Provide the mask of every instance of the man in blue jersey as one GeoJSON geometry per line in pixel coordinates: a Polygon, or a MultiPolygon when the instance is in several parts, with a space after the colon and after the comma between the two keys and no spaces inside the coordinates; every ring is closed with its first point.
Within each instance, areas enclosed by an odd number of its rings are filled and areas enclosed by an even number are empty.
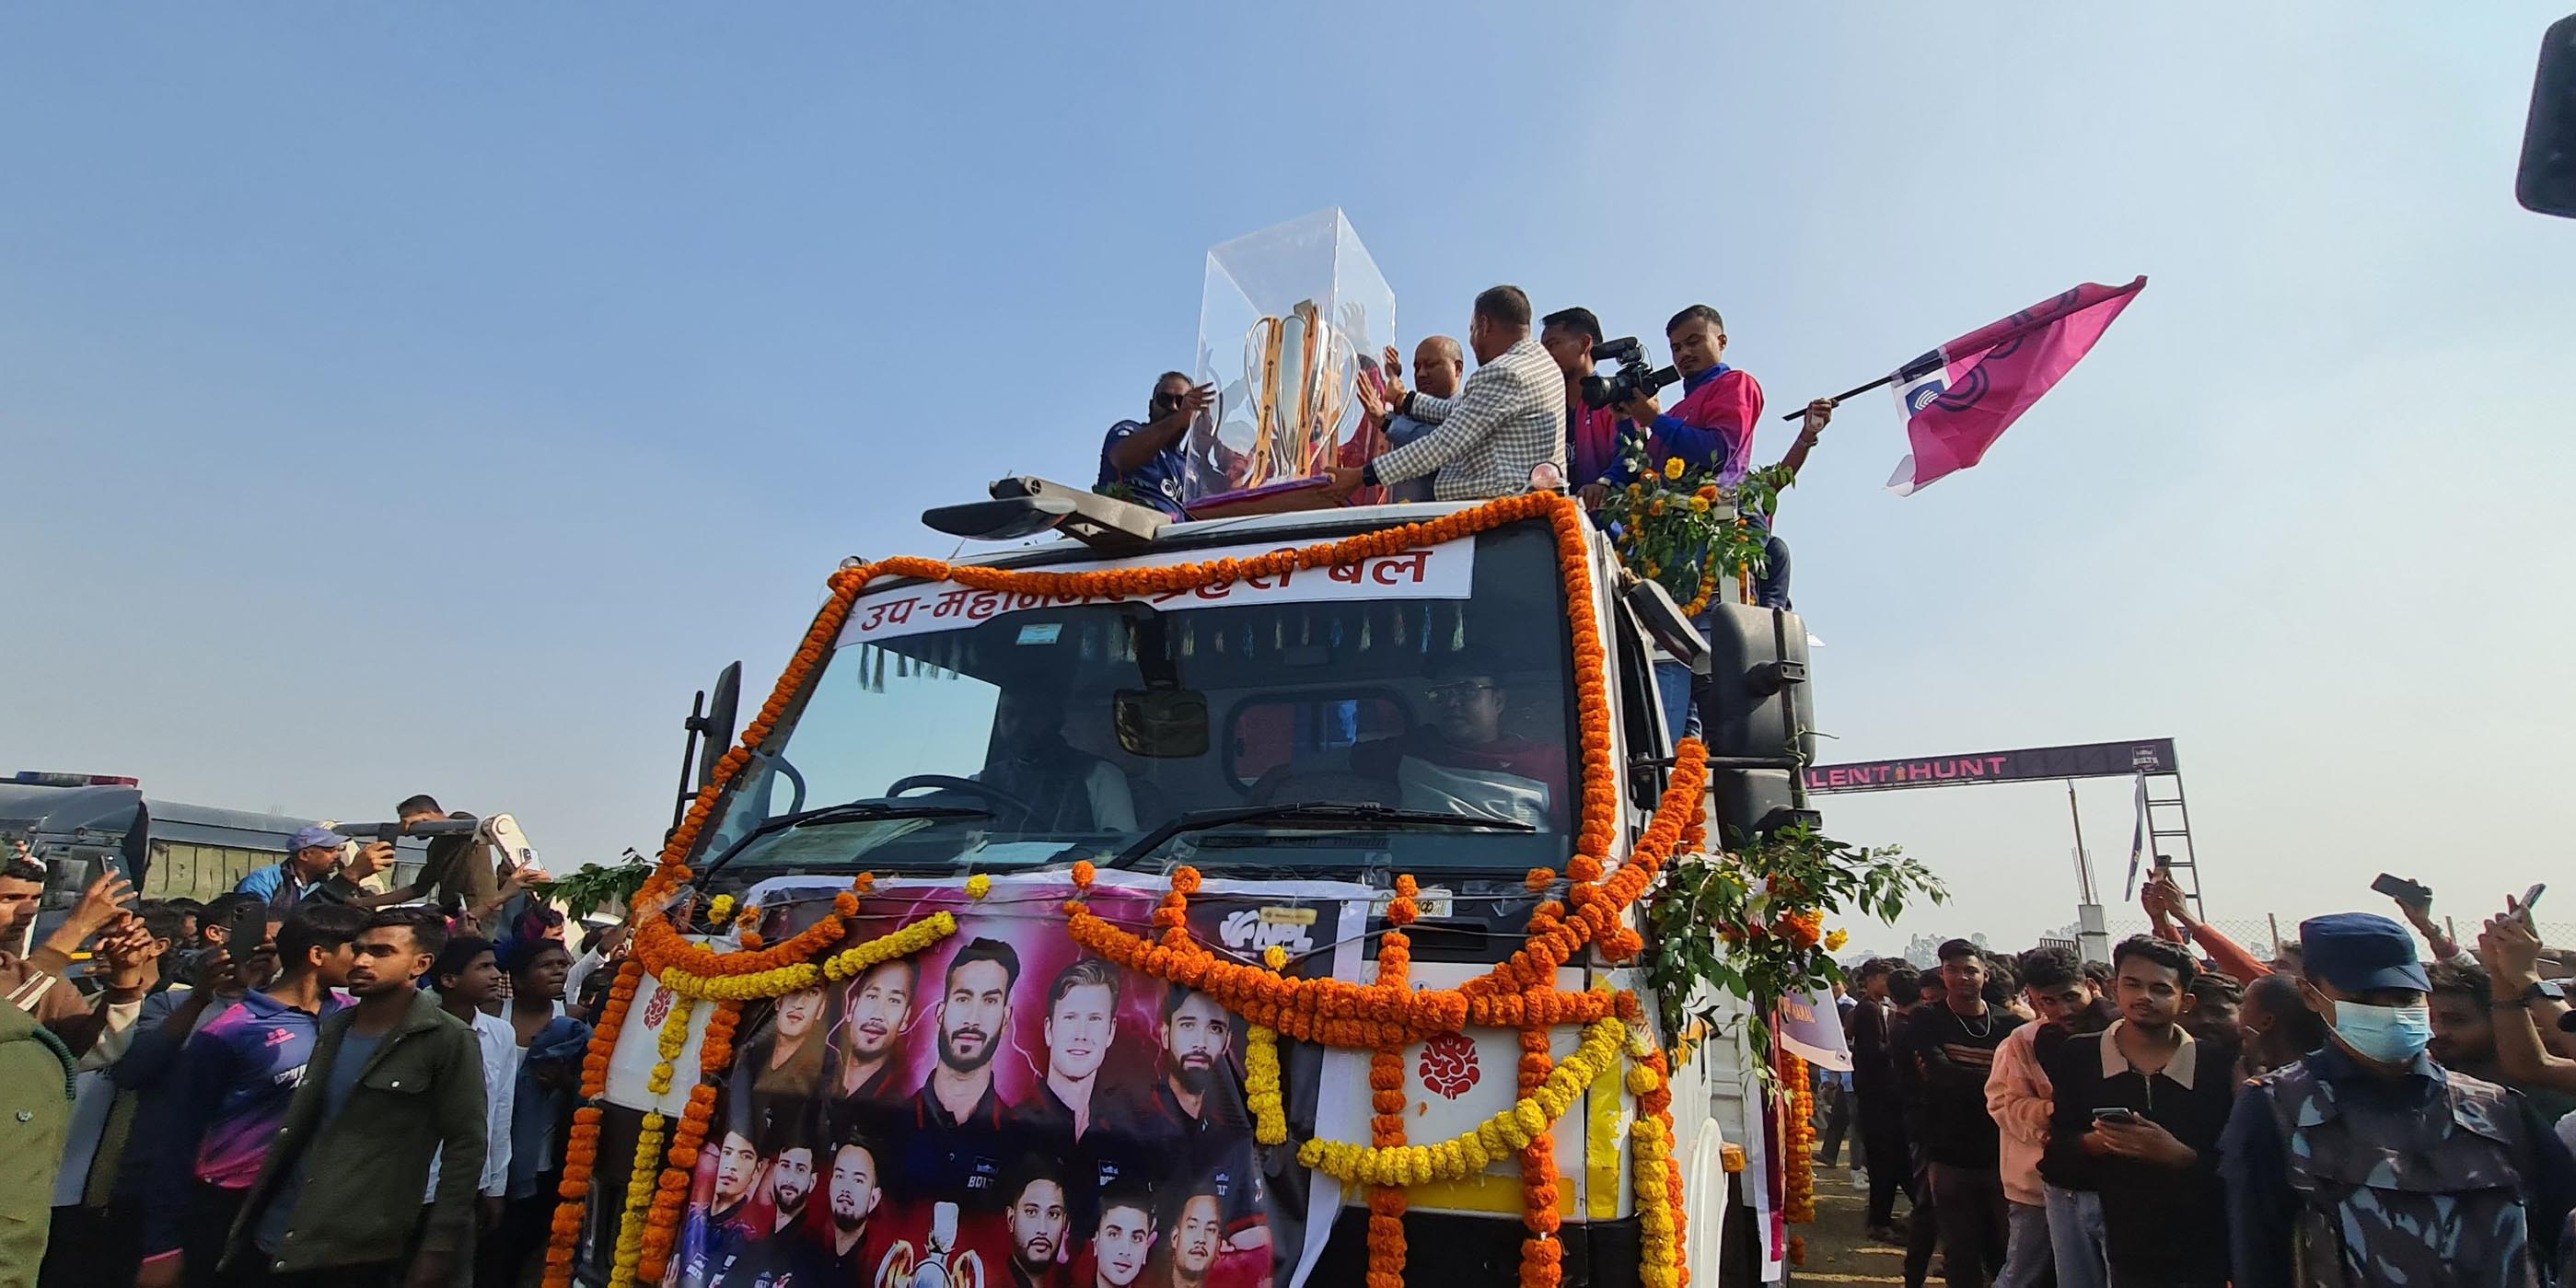
{"type": "Polygon", "coordinates": [[[1121,420],[1111,427],[1104,439],[1095,490],[1162,511],[1175,518],[1185,518],[1181,503],[1184,459],[1180,443],[1204,410],[1214,401],[1215,391],[1210,385],[1194,385],[1184,373],[1168,371],[1158,378],[1145,421],[1121,420]]]}

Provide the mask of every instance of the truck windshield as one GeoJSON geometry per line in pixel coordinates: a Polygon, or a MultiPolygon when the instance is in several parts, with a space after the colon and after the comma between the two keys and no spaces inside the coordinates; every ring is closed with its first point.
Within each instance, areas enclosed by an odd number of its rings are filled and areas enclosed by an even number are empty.
{"type": "MultiPolygon", "coordinates": [[[[882,584],[861,598],[802,710],[780,725],[728,801],[709,855],[744,841],[725,872],[747,881],[794,871],[1016,868],[1113,855],[1162,824],[1205,811],[1278,804],[1372,805],[1523,824],[1503,830],[1359,820],[1350,828],[1248,821],[1186,832],[1144,862],[1183,858],[1209,869],[1402,866],[1521,871],[1566,859],[1579,806],[1567,621],[1554,537],[1545,524],[1522,523],[1442,546],[1178,595],[1076,601],[918,583],[882,584]],[[954,809],[838,810],[754,836],[764,822],[830,805],[889,801],[954,809]]],[[[1133,566],[1263,553],[1276,543],[1133,560],[1133,566]]],[[[1057,569],[1131,566],[1097,561],[1057,569]]]]}

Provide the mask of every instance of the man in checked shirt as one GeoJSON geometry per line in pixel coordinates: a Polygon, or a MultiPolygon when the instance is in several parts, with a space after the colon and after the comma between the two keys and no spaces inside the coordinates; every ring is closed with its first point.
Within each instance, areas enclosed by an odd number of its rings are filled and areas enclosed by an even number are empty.
{"type": "Polygon", "coordinates": [[[1480,364],[1453,400],[1408,392],[1391,380],[1382,396],[1362,382],[1359,396],[1372,416],[1405,415],[1436,426],[1430,434],[1384,452],[1361,468],[1329,468],[1329,496],[1345,497],[1361,486],[1392,484],[1434,473],[1433,494],[1438,500],[1471,500],[1516,495],[1528,490],[1541,466],[1551,467],[1554,486],[1562,486],[1565,464],[1563,375],[1551,357],[1531,335],[1532,311],[1527,295],[1515,286],[1499,285],[1476,297],[1467,339],[1480,364]]]}

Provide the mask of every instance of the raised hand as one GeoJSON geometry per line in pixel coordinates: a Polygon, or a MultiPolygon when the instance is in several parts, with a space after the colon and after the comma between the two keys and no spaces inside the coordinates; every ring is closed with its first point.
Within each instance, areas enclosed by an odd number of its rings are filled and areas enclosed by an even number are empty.
{"type": "Polygon", "coordinates": [[[1837,404],[1836,400],[1829,398],[1819,398],[1811,401],[1806,407],[1799,437],[1811,445],[1816,442],[1830,421],[1837,404]]]}
{"type": "Polygon", "coordinates": [[[2525,918],[2517,901],[2508,896],[2506,912],[2486,920],[2477,941],[2477,953],[2496,983],[2522,987],[2537,982],[2542,943],[2525,918]]]}
{"type": "Polygon", "coordinates": [[[392,842],[379,839],[364,844],[343,866],[343,875],[353,882],[362,882],[391,867],[395,859],[395,847],[392,842]]]}
{"type": "Polygon", "coordinates": [[[129,881],[120,872],[110,869],[90,885],[64,924],[79,927],[83,938],[105,929],[127,914],[127,905],[134,900],[134,891],[129,881]]]}

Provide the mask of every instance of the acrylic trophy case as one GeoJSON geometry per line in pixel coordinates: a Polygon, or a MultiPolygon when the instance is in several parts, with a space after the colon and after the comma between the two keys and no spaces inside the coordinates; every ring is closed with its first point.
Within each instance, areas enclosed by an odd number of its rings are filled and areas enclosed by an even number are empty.
{"type": "Polygon", "coordinates": [[[1311,490],[1329,465],[1360,466],[1385,447],[1375,428],[1367,423],[1358,392],[1360,383],[1381,381],[1381,350],[1396,343],[1394,296],[1342,211],[1334,207],[1217,246],[1208,253],[1201,308],[1197,381],[1216,386],[1219,400],[1185,439],[1184,499],[1194,517],[1331,505],[1311,490]]]}

